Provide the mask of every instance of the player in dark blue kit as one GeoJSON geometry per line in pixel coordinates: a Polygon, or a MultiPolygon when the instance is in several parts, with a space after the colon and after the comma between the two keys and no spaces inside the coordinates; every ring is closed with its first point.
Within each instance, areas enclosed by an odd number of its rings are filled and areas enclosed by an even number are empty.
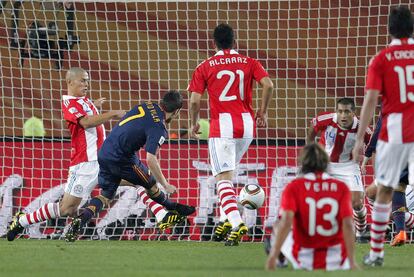
{"type": "Polygon", "coordinates": [[[102,193],[88,202],[79,216],[73,219],[66,236],[66,241],[75,241],[84,225],[105,206],[107,207],[113,198],[122,179],[126,180],[136,186],[141,186],[145,188],[147,193],[151,199],[163,206],[169,211],[160,224],[160,229],[164,229],[183,221],[185,217],[195,212],[195,207],[185,205],[170,201],[167,197],[157,186],[157,182],[163,186],[166,192],[170,194],[176,192],[176,187],[168,183],[162,172],[156,155],[159,148],[168,137],[166,126],[173,119],[177,117],[182,106],[182,95],[176,91],[168,91],[164,96],[160,104],[149,102],[138,105],[131,109],[111,132],[105,141],[98,155],[98,160],[100,168],[98,180],[102,193]],[[145,148],[148,168],[136,157],[136,153],[141,148],[145,148]]]}
{"type": "MultiPolygon", "coordinates": [[[[391,243],[391,246],[399,246],[404,245],[407,239],[407,236],[405,228],[406,218],[405,214],[409,211],[406,206],[406,196],[405,191],[409,183],[408,180],[408,167],[401,172],[399,183],[399,187],[396,189],[394,189],[392,200],[392,216],[394,223],[396,227],[396,235],[391,243]]],[[[379,133],[381,129],[382,122],[382,118],[380,117],[377,122],[374,132],[364,154],[364,159],[361,168],[365,175],[365,167],[368,161],[376,151],[376,147],[379,133]]],[[[366,188],[366,193],[368,200],[370,204],[374,202],[377,190],[376,182],[375,182],[366,188]]]]}

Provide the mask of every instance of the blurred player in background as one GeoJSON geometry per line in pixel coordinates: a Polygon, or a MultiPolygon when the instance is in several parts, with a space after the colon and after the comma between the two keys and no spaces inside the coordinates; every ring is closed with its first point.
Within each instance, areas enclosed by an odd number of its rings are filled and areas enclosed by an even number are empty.
{"type": "Polygon", "coordinates": [[[376,198],[372,214],[371,237],[371,251],[364,257],[363,264],[371,266],[382,266],[384,261],[384,239],[390,215],[393,190],[398,188],[400,175],[404,168],[408,165],[409,171],[409,183],[414,184],[414,96],[413,92],[414,88],[414,39],[412,38],[414,21],[411,11],[405,6],[399,6],[390,10],[388,29],[392,39],[390,45],[373,57],[369,63],[366,81],[366,92],[361,114],[361,129],[358,130],[353,155],[354,160],[358,162],[362,152],[364,137],[364,129],[369,125],[378,102],[378,96],[382,95],[382,104],[381,115],[383,121],[376,150],[375,175],[378,185],[376,198]]]}
{"type": "MultiPolygon", "coordinates": [[[[316,136],[320,134],[320,139],[319,143],[323,145],[330,158],[328,172],[334,177],[346,183],[351,191],[352,195],[352,199],[353,215],[355,224],[357,241],[362,242],[369,242],[365,232],[367,225],[366,217],[367,210],[364,204],[364,186],[362,182],[361,173],[359,164],[352,161],[352,150],[354,146],[356,134],[359,127],[359,121],[355,114],[355,104],[353,100],[349,98],[340,98],[337,103],[337,108],[335,113],[322,113],[312,119],[312,123],[308,132],[308,142],[313,142],[316,136]]],[[[364,135],[364,143],[368,144],[372,133],[370,129],[365,128],[364,135]]]]}
{"type": "MultiPolygon", "coordinates": [[[[408,210],[406,192],[410,193],[411,190],[407,190],[408,182],[408,168],[405,168],[400,176],[398,188],[394,190],[392,201],[392,216],[395,226],[396,235],[393,239],[390,245],[393,246],[400,246],[406,243],[407,238],[406,229],[410,229],[414,228],[414,214],[408,210]]],[[[365,151],[364,158],[361,167],[363,174],[366,172],[365,167],[367,163],[375,151],[379,133],[381,129],[382,122],[382,118],[380,117],[377,122],[374,132],[371,138],[370,142],[365,151]]],[[[372,210],[377,191],[377,185],[375,180],[371,185],[366,188],[366,195],[372,210]]]]}
{"type": "Polygon", "coordinates": [[[58,203],[49,203],[34,212],[26,214],[19,212],[14,217],[7,234],[7,239],[11,241],[28,226],[37,223],[60,217],[71,216],[75,215],[79,205],[84,197],[88,197],[98,181],[98,175],[99,167],[97,159],[97,154],[105,138],[105,132],[103,123],[115,118],[121,118],[126,111],[116,110],[100,114],[98,110],[105,99],[101,98],[94,103],[86,96],[89,89],[89,75],[83,68],[72,68],[66,73],[67,95],[63,95],[62,102],[63,115],[71,135],[71,159],[68,180],[65,187],[63,199],[58,203]]]}
{"type": "Polygon", "coordinates": [[[354,257],[354,237],[351,201],[351,194],[347,185],[341,181],[335,179],[326,173],[329,162],[329,158],[321,146],[315,143],[311,143],[305,146],[300,157],[301,171],[302,176],[294,180],[288,184],[282,194],[281,203],[281,218],[274,226],[274,234],[276,238],[268,257],[266,265],[267,270],[275,270],[276,262],[281,252],[292,263],[293,268],[310,270],[319,269],[331,270],[346,269],[354,269],[358,267],[354,257]]]}
{"type": "MultiPolygon", "coordinates": [[[[225,245],[230,246],[237,245],[242,237],[248,230],[241,217],[237,207],[237,200],[232,181],[235,168],[247,150],[255,135],[255,125],[262,127],[266,126],[268,106],[273,93],[273,84],[264,68],[257,60],[241,55],[233,49],[235,45],[234,34],[232,27],[226,24],[219,24],[214,31],[214,40],[217,53],[212,57],[202,62],[194,71],[188,90],[191,94],[190,105],[190,136],[197,139],[200,128],[199,120],[200,100],[206,89],[209,97],[210,121],[210,132],[208,141],[211,167],[217,182],[217,190],[220,200],[220,205],[228,220],[226,228],[222,228],[223,237],[230,231],[225,245]],[[252,107],[252,92],[253,80],[259,83],[262,88],[262,103],[255,116],[252,107]]],[[[218,226],[225,224],[221,222],[218,226]]]]}
{"type": "Polygon", "coordinates": [[[160,104],[148,102],[136,106],[128,112],[111,132],[103,144],[98,156],[99,168],[99,174],[98,178],[101,194],[88,202],[79,216],[73,219],[66,236],[66,240],[72,242],[76,240],[81,230],[90,219],[110,204],[122,179],[126,180],[135,186],[145,188],[149,198],[169,210],[160,226],[161,230],[182,221],[189,215],[195,212],[195,208],[170,201],[164,193],[158,188],[157,181],[161,184],[167,193],[171,194],[176,192],[176,187],[168,183],[161,170],[157,157],[158,150],[168,137],[166,126],[172,120],[177,117],[182,106],[182,95],[176,91],[168,91],[163,97],[160,104]],[[139,160],[135,153],[144,147],[146,154],[147,167],[139,160]]]}

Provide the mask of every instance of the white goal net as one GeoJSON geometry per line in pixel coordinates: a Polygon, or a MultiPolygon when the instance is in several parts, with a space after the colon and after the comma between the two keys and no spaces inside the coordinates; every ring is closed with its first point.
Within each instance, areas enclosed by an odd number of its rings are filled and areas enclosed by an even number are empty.
{"type": "MultiPolygon", "coordinates": [[[[358,106],[362,104],[364,89],[364,77],[369,59],[388,42],[387,29],[387,16],[391,5],[410,4],[410,1],[344,1],[161,1],[0,1],[0,104],[0,236],[5,234],[7,224],[16,210],[33,211],[45,203],[59,201],[67,177],[70,155],[69,133],[61,113],[61,96],[67,92],[64,77],[67,69],[74,66],[86,69],[91,75],[90,99],[107,98],[102,111],[121,109],[128,110],[139,102],[149,100],[156,102],[167,89],[179,89],[188,101],[186,90],[192,73],[200,62],[214,54],[212,32],[218,23],[229,23],[236,32],[236,47],[239,52],[258,59],[269,73],[275,85],[274,98],[270,105],[268,127],[258,130],[258,136],[237,170],[235,185],[238,191],[246,184],[260,184],[264,189],[267,196],[264,206],[257,210],[244,210],[243,217],[249,228],[249,240],[260,240],[276,217],[277,200],[283,184],[293,176],[299,146],[303,145],[309,120],[319,112],[333,110],[337,99],[346,96],[355,98],[358,106]]],[[[163,146],[160,154],[161,166],[168,180],[180,189],[173,199],[196,206],[198,211],[183,224],[163,234],[156,227],[154,217],[143,204],[134,188],[119,188],[115,203],[90,224],[85,236],[100,239],[174,239],[209,240],[219,217],[217,194],[209,166],[206,141],[190,141],[185,134],[189,125],[187,102],[179,119],[170,128],[170,141],[163,146]]],[[[33,226],[25,236],[36,238],[52,237],[58,238],[66,223],[65,218],[33,226]]],[[[201,117],[208,120],[208,103],[203,97],[201,117]]],[[[255,90],[254,105],[258,106],[260,95],[255,90]]],[[[105,125],[109,132],[113,123],[105,125]]],[[[369,175],[365,181],[369,183],[373,178],[369,175]]]]}

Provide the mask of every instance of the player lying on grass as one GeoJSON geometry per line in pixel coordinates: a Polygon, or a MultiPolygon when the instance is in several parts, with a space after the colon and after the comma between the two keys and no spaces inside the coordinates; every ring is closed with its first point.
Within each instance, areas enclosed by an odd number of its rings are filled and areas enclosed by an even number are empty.
{"type": "MultiPolygon", "coordinates": [[[[410,197],[406,198],[406,192],[410,193],[412,190],[411,186],[407,191],[408,181],[408,168],[405,168],[401,174],[398,188],[394,189],[392,200],[392,218],[396,228],[395,230],[397,234],[393,239],[390,246],[399,246],[405,244],[407,238],[406,229],[410,229],[414,228],[414,214],[408,210],[407,206],[411,206],[412,199],[410,197]],[[406,205],[408,200],[410,200],[410,205],[406,205]]],[[[382,118],[380,117],[377,122],[373,135],[365,151],[364,158],[361,168],[362,172],[366,172],[365,168],[367,163],[375,151],[379,133],[381,129],[382,122],[382,118]]],[[[375,180],[373,183],[366,188],[366,195],[371,206],[371,210],[375,200],[377,189],[377,184],[375,180]]]]}
{"type": "Polygon", "coordinates": [[[351,201],[351,192],[345,183],[331,177],[327,172],[329,157],[319,144],[311,143],[303,148],[300,158],[302,176],[294,180],[287,185],[282,195],[281,202],[281,219],[274,224],[275,242],[270,251],[266,264],[267,270],[275,270],[278,257],[282,253],[290,261],[294,269],[304,269],[308,270],[321,269],[329,270],[354,269],[358,267],[354,257],[354,237],[351,201]]]}
{"type": "Polygon", "coordinates": [[[111,132],[105,141],[98,155],[98,161],[100,167],[98,181],[102,193],[88,202],[79,216],[73,219],[66,234],[66,241],[75,241],[83,227],[94,216],[102,210],[104,206],[108,206],[115,194],[121,180],[126,180],[136,186],[144,187],[150,198],[170,211],[166,225],[175,224],[184,220],[186,216],[195,212],[195,208],[170,201],[164,193],[157,187],[157,182],[163,186],[167,193],[171,194],[176,192],[176,187],[168,183],[162,172],[156,156],[159,148],[167,138],[166,124],[177,117],[182,106],[182,95],[176,91],[168,91],[163,97],[160,104],[148,102],[136,106],[129,111],[111,132]],[[145,146],[148,169],[138,158],[135,153],[145,146]]]}

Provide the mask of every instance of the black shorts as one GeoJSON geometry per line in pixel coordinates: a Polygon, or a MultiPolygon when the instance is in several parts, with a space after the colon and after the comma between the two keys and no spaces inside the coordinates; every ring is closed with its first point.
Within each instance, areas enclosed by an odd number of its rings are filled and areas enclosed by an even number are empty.
{"type": "Polygon", "coordinates": [[[120,183],[121,179],[123,179],[137,186],[141,186],[147,189],[151,188],[156,182],[155,178],[150,174],[148,169],[135,155],[134,158],[128,163],[122,162],[122,163],[105,159],[100,157],[98,159],[100,169],[99,171],[98,180],[99,186],[102,190],[101,194],[108,199],[112,199],[115,195],[117,189],[120,183]]]}

